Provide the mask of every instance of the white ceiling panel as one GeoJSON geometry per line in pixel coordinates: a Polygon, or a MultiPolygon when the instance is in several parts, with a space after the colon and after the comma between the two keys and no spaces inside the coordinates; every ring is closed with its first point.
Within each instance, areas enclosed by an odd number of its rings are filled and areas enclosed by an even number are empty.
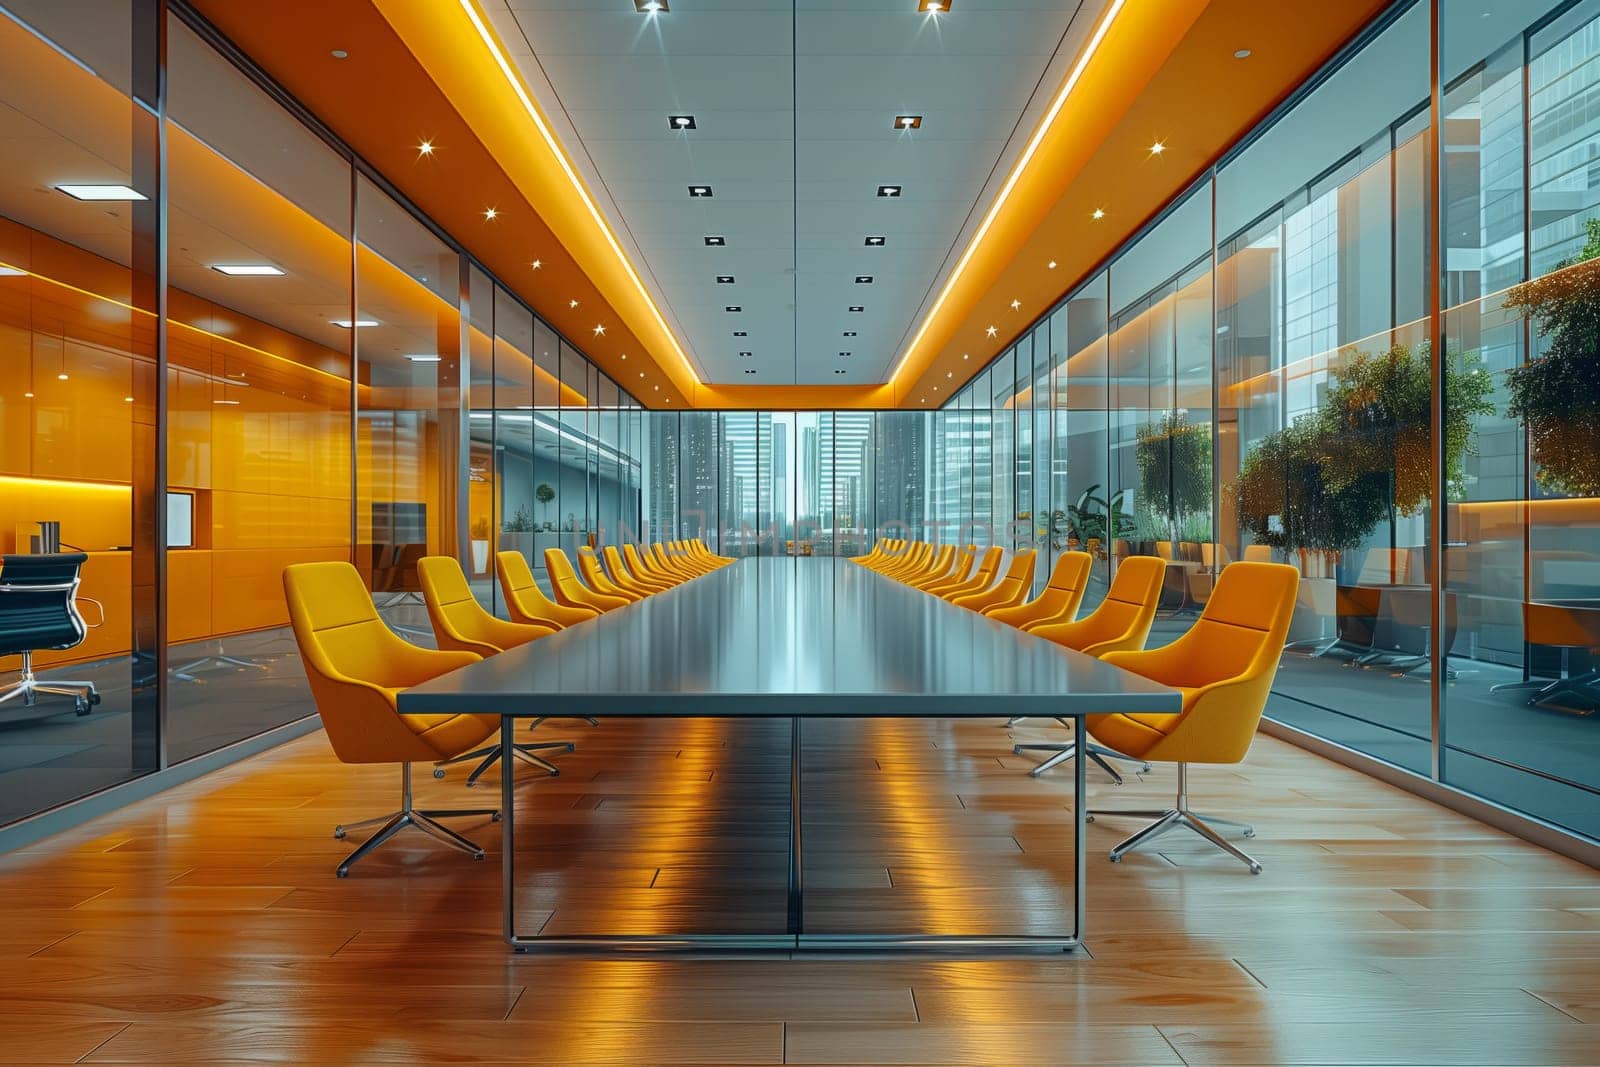
{"type": "Polygon", "coordinates": [[[632,0],[490,0],[485,6],[511,53],[707,382],[741,384],[865,384],[885,380],[897,354],[1105,6],[1105,0],[955,0],[952,12],[934,17],[917,12],[917,0],[669,0],[670,11],[652,16],[637,14],[632,0]],[[907,133],[892,126],[898,114],[922,115],[922,128],[907,133]],[[667,122],[670,114],[693,114],[697,129],[677,132],[667,122]],[[882,183],[903,186],[899,199],[876,196],[882,183]],[[689,185],[711,185],[712,198],[690,198],[689,185]],[[705,247],[706,234],[726,237],[727,247],[705,247]],[[886,247],[865,247],[868,234],[886,237],[886,247]]]}

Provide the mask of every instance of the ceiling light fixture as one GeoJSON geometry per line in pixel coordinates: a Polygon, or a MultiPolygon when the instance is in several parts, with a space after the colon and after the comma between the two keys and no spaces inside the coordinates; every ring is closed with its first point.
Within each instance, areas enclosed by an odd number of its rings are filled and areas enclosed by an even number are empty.
{"type": "Polygon", "coordinates": [[[1104,218],[1106,213],[1102,208],[1097,208],[1091,213],[1091,218],[1098,221],[1104,218]]]}
{"type": "Polygon", "coordinates": [[[498,210],[494,207],[489,207],[484,210],[484,216],[487,221],[494,221],[498,216],[498,210]]]}
{"type": "Polygon", "coordinates": [[[1235,51],[1233,55],[1235,59],[1244,59],[1249,58],[1252,54],[1251,50],[1247,48],[1242,48],[1235,51]]]}
{"type": "Polygon", "coordinates": [[[435,151],[434,146],[431,140],[424,139],[419,143],[418,148],[419,155],[424,156],[429,156],[435,151]]]}
{"type": "Polygon", "coordinates": [[[0,277],[16,277],[25,276],[29,273],[21,269],[6,264],[0,263],[0,277]]]}
{"type": "Polygon", "coordinates": [[[1163,141],[1157,140],[1150,146],[1149,150],[1152,155],[1159,155],[1165,151],[1166,147],[1163,141]]]}
{"type": "Polygon", "coordinates": [[[215,264],[212,269],[225,275],[232,276],[283,276],[285,272],[278,268],[269,264],[215,264]]]}
{"type": "Polygon", "coordinates": [[[850,331],[848,330],[843,332],[842,336],[847,337],[853,337],[857,336],[857,331],[850,331]]]}
{"type": "Polygon", "coordinates": [[[128,186],[117,184],[100,185],[90,184],[61,184],[54,187],[59,191],[80,201],[144,201],[147,197],[128,186]]]}
{"type": "Polygon", "coordinates": [[[896,361],[890,376],[891,384],[897,379],[945,302],[959,283],[966,269],[1004,207],[1021,176],[1026,172],[1039,147],[1071,95],[1127,0],[1112,0],[1068,76],[1064,81],[986,213],[915,333],[896,361]]]}
{"type": "Polygon", "coordinates": [[[734,276],[728,275],[718,275],[716,278],[716,284],[734,284],[735,280],[734,276]]]}
{"type": "Polygon", "coordinates": [[[954,0],[919,0],[918,11],[930,14],[936,14],[948,12],[954,0]]]}
{"type": "Polygon", "coordinates": [[[596,336],[603,336],[606,332],[606,327],[602,324],[598,324],[593,327],[593,334],[596,336]]]}
{"type": "Polygon", "coordinates": [[[669,129],[676,130],[692,130],[697,128],[696,121],[693,115],[669,115],[669,129]]]}
{"type": "Polygon", "coordinates": [[[734,313],[738,313],[742,312],[742,306],[736,305],[727,305],[725,308],[725,312],[734,313]]]}
{"type": "Polygon", "coordinates": [[[740,330],[732,332],[734,337],[748,337],[748,331],[740,330]]]}
{"type": "Polygon", "coordinates": [[[213,405],[230,406],[238,406],[241,402],[236,399],[217,399],[213,400],[213,405]]]}
{"type": "Polygon", "coordinates": [[[1020,309],[1021,303],[1019,299],[1013,299],[1010,304],[1011,309],[1014,311],[1020,309]]]}
{"type": "Polygon", "coordinates": [[[986,334],[989,338],[993,338],[997,336],[997,326],[991,325],[986,328],[986,334]]]}
{"type": "Polygon", "coordinates": [[[947,379],[953,378],[953,371],[947,371],[946,375],[947,379]]]}
{"type": "Polygon", "coordinates": [[[970,356],[968,353],[963,353],[962,358],[963,362],[969,360],[970,356]]]}
{"type": "Polygon", "coordinates": [[[336,319],[330,320],[332,325],[345,329],[373,327],[378,326],[379,322],[375,320],[365,319],[350,320],[348,319],[336,319]]]}
{"type": "Polygon", "coordinates": [[[865,247],[884,247],[887,239],[883,236],[867,236],[864,241],[865,247]]]}
{"type": "Polygon", "coordinates": [[[635,0],[636,12],[644,14],[654,14],[668,12],[669,8],[667,0],[635,0]]]}
{"type": "Polygon", "coordinates": [[[542,259],[534,259],[531,264],[531,268],[534,270],[538,270],[542,269],[542,259]]]}
{"type": "Polygon", "coordinates": [[[753,356],[753,353],[750,351],[740,351],[738,354],[740,358],[749,358],[753,356]]]}
{"type": "Polygon", "coordinates": [[[579,299],[569,299],[569,309],[576,309],[579,305],[579,299]]]}
{"type": "Polygon", "coordinates": [[[626,361],[627,357],[627,353],[621,353],[619,357],[621,361],[626,361]]]}
{"type": "Polygon", "coordinates": [[[756,373],[756,370],[752,368],[748,368],[744,370],[744,373],[748,375],[752,375],[756,373]]]}
{"type": "Polygon", "coordinates": [[[421,363],[436,364],[442,362],[442,357],[438,355],[418,354],[409,354],[404,356],[405,359],[414,363],[421,363]]]}
{"type": "Polygon", "coordinates": [[[126,403],[134,403],[134,396],[124,396],[123,401],[126,403]]]}
{"type": "Polygon", "coordinates": [[[708,185],[691,185],[687,187],[688,193],[691,198],[711,198],[713,195],[713,189],[708,185]]]}
{"type": "Polygon", "coordinates": [[[865,275],[857,275],[854,279],[855,284],[871,284],[873,281],[873,276],[865,275]]]}
{"type": "Polygon", "coordinates": [[[349,54],[345,49],[334,49],[330,51],[331,57],[340,60],[347,58],[349,54]]]}
{"type": "Polygon", "coordinates": [[[861,313],[865,310],[864,306],[858,305],[851,305],[847,310],[851,313],[861,313]]]}
{"type": "Polygon", "coordinates": [[[1057,269],[1058,263],[1054,260],[1050,260],[1047,264],[1047,269],[1052,270],[1057,269]]]}
{"type": "Polygon", "coordinates": [[[837,375],[842,375],[847,373],[847,369],[835,369],[834,372],[837,375]]]}
{"type": "Polygon", "coordinates": [[[878,185],[876,195],[883,198],[898,198],[902,195],[903,187],[899,185],[878,185]]]}
{"type": "MultiPolygon", "coordinates": [[[[569,183],[589,214],[593,223],[645,304],[688,378],[699,385],[699,378],[674,334],[602,212],[598,208],[561,144],[553,135],[534,101],[492,32],[480,14],[475,0],[458,0],[462,11],[469,21],[507,84],[517,97],[527,116],[560,166],[569,183]]],[[[656,6],[647,11],[635,0],[637,9],[646,13],[664,12],[669,9],[666,0],[643,0],[656,6]]]]}
{"type": "Polygon", "coordinates": [[[922,115],[897,115],[893,124],[893,129],[901,131],[915,129],[920,129],[922,122],[922,115]]]}
{"type": "Polygon", "coordinates": [[[707,247],[722,247],[726,245],[726,238],[722,236],[710,235],[704,237],[704,242],[707,247]]]}

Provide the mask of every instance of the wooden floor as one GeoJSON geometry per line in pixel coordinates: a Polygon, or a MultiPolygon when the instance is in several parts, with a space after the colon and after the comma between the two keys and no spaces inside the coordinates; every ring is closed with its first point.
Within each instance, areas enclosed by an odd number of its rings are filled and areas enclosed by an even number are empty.
{"type": "MultiPolygon", "coordinates": [[[[332,840],[330,826],[392,810],[398,773],[336,764],[320,733],[0,860],[0,1060],[7,1062],[344,1062],[1150,1064],[1179,1063],[1600,1064],[1600,877],[1593,871],[1266,737],[1241,767],[1197,769],[1191,780],[1197,809],[1256,820],[1261,877],[1187,834],[1168,835],[1160,851],[1109,865],[1104,852],[1138,823],[1104,819],[1090,827],[1089,957],[974,960],[770,959],[611,960],[513,957],[498,939],[498,825],[462,825],[490,851],[481,864],[410,833],[336,881],[332,868],[354,843],[332,840]]],[[[520,785],[523,924],[557,931],[782,927],[787,723],[613,722],[542,730],[580,741],[559,778],[520,785]]],[[[1070,772],[1031,781],[1010,742],[1049,731],[864,720],[807,726],[808,929],[1063,930],[1070,919],[1070,772]]],[[[1092,803],[1146,807],[1168,801],[1175,772],[1164,766],[1119,788],[1090,772],[1092,803]]],[[[418,792],[435,807],[495,802],[496,778],[469,792],[457,770],[443,783],[421,774],[418,792]]]]}

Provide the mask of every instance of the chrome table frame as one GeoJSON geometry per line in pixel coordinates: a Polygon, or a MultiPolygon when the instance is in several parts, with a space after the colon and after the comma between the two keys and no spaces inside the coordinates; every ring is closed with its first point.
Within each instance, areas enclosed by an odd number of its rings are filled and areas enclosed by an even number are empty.
{"type": "MultiPolygon", "coordinates": [[[[1027,935],[807,932],[804,927],[803,764],[803,717],[790,717],[790,813],[788,833],[787,926],[785,932],[725,934],[696,932],[673,935],[531,934],[518,932],[516,908],[514,775],[502,773],[502,900],[504,940],[517,952],[568,951],[591,953],[690,953],[838,952],[876,954],[1007,952],[1081,952],[1086,928],[1086,761],[1074,760],[1073,847],[1073,931],[1071,935],[1027,935]]],[[[510,745],[514,740],[516,716],[508,714],[501,718],[501,744],[510,745]]]]}

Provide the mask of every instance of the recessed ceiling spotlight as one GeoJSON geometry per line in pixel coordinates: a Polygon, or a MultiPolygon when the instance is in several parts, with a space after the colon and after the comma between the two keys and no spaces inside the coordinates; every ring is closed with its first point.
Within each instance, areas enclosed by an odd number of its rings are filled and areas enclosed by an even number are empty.
{"type": "Polygon", "coordinates": [[[986,328],[986,335],[991,338],[997,337],[997,326],[991,325],[986,328]]]}
{"type": "Polygon", "coordinates": [[[1104,218],[1106,213],[1102,208],[1097,208],[1091,213],[1091,218],[1095,220],[1100,220],[1104,218]]]}
{"type": "Polygon", "coordinates": [[[653,385],[653,391],[659,391],[659,385],[655,385],[654,387],[653,385]]]}
{"type": "Polygon", "coordinates": [[[1247,48],[1242,48],[1237,50],[1233,54],[1234,58],[1239,59],[1244,59],[1249,58],[1252,54],[1251,50],[1247,48]]]}
{"type": "Polygon", "coordinates": [[[627,353],[620,353],[619,357],[621,361],[626,361],[627,357],[627,353]]]}
{"type": "Polygon", "coordinates": [[[536,259],[531,262],[531,268],[534,270],[538,270],[542,269],[542,259],[536,259]]]}
{"type": "Polygon", "coordinates": [[[576,309],[579,305],[579,300],[574,298],[574,299],[569,300],[569,308],[576,309]]]}
{"type": "Polygon", "coordinates": [[[734,313],[742,312],[742,306],[736,305],[727,305],[725,308],[725,312],[734,313]]]}
{"type": "Polygon", "coordinates": [[[331,324],[344,329],[374,327],[379,325],[378,321],[367,319],[358,319],[353,321],[348,319],[336,319],[330,320],[331,324]]]}
{"type": "Polygon", "coordinates": [[[953,372],[948,370],[946,375],[947,379],[953,378],[953,372]]]}
{"type": "Polygon", "coordinates": [[[424,139],[419,143],[418,148],[419,155],[424,156],[429,156],[434,152],[435,148],[433,144],[430,140],[424,139]]]}
{"type": "Polygon", "coordinates": [[[857,336],[857,331],[850,331],[848,330],[843,332],[842,336],[847,337],[853,337],[857,336]]]}
{"type": "Polygon", "coordinates": [[[669,128],[673,130],[692,130],[697,128],[696,121],[693,115],[669,115],[669,128]]]}
{"type": "Polygon", "coordinates": [[[855,284],[871,284],[873,281],[873,276],[865,275],[857,275],[854,279],[855,284]]]}
{"type": "Polygon", "coordinates": [[[347,58],[349,54],[345,49],[334,49],[330,51],[331,57],[340,60],[347,58]]]}
{"type": "Polygon", "coordinates": [[[963,353],[962,358],[963,361],[967,361],[970,357],[968,353],[963,353]]]}
{"type": "Polygon", "coordinates": [[[903,187],[899,185],[878,185],[876,194],[878,197],[889,198],[897,198],[902,195],[903,187]]]}
{"type": "Polygon", "coordinates": [[[132,396],[124,396],[123,401],[126,403],[133,403],[135,398],[132,396]]]}
{"type": "Polygon", "coordinates": [[[741,358],[751,358],[753,354],[751,351],[740,351],[737,355],[741,358]]]}
{"type": "Polygon", "coordinates": [[[739,330],[733,332],[733,337],[747,337],[749,331],[739,330]]]}
{"type": "Polygon", "coordinates": [[[669,6],[667,0],[634,0],[637,13],[650,14],[664,13],[669,11],[669,6]]]}
{"type": "Polygon", "coordinates": [[[284,271],[270,264],[215,264],[211,269],[229,276],[284,276],[284,271]]]}
{"type": "Polygon", "coordinates": [[[1057,261],[1051,259],[1047,264],[1047,269],[1052,270],[1056,269],[1058,265],[1057,261]]]}
{"type": "Polygon", "coordinates": [[[485,209],[484,214],[486,221],[494,221],[498,216],[498,210],[494,207],[489,207],[485,209]]]}
{"type": "Polygon", "coordinates": [[[851,313],[862,313],[866,309],[861,305],[852,305],[847,309],[851,313]]]}
{"type": "Polygon", "coordinates": [[[606,332],[606,327],[602,324],[598,324],[593,327],[593,332],[595,336],[603,336],[606,332]]]}
{"type": "Polygon", "coordinates": [[[715,247],[722,247],[726,245],[726,238],[722,236],[710,235],[704,237],[704,242],[706,246],[715,247]]]}
{"type": "Polygon", "coordinates": [[[146,201],[146,196],[126,185],[114,184],[99,185],[95,184],[69,184],[55,185],[57,190],[76,199],[86,201],[146,201]]]}
{"type": "Polygon", "coordinates": [[[844,358],[850,357],[852,353],[848,351],[842,351],[838,353],[839,357],[844,358]]]}
{"type": "Polygon", "coordinates": [[[1021,303],[1019,299],[1013,299],[1010,304],[1011,309],[1015,311],[1021,308],[1021,303]]]}
{"type": "Polygon", "coordinates": [[[718,275],[716,278],[716,284],[734,284],[735,280],[734,276],[728,275],[718,275]]]}
{"type": "Polygon", "coordinates": [[[938,386],[934,385],[932,388],[933,393],[938,391],[938,386]]]}
{"type": "Polygon", "coordinates": [[[61,381],[69,381],[69,374],[65,372],[62,372],[57,374],[57,379],[61,381]]]}
{"type": "Polygon", "coordinates": [[[920,129],[922,122],[922,115],[899,115],[894,118],[893,129],[900,130],[920,129]]]}
{"type": "Polygon", "coordinates": [[[756,373],[756,370],[752,368],[748,368],[743,371],[748,375],[752,375],[756,373]]]}
{"type": "Polygon", "coordinates": [[[1150,146],[1149,150],[1152,155],[1159,155],[1165,151],[1166,147],[1163,141],[1157,140],[1150,146]]]}
{"type": "Polygon", "coordinates": [[[442,357],[435,354],[409,354],[404,356],[405,360],[415,363],[424,363],[434,364],[442,362],[442,357]]]}
{"type": "Polygon", "coordinates": [[[645,372],[639,372],[639,376],[641,379],[645,377],[645,372]]]}
{"type": "Polygon", "coordinates": [[[847,369],[835,369],[834,372],[837,375],[842,375],[847,373],[847,369]]]}
{"type": "Polygon", "coordinates": [[[954,0],[919,0],[917,11],[926,13],[935,14],[948,12],[954,0]]]}
{"type": "Polygon", "coordinates": [[[688,193],[691,198],[711,198],[713,194],[712,188],[708,185],[690,185],[688,188],[688,193]]]}
{"type": "Polygon", "coordinates": [[[865,247],[884,247],[887,239],[883,236],[866,236],[864,241],[865,247]]]}

